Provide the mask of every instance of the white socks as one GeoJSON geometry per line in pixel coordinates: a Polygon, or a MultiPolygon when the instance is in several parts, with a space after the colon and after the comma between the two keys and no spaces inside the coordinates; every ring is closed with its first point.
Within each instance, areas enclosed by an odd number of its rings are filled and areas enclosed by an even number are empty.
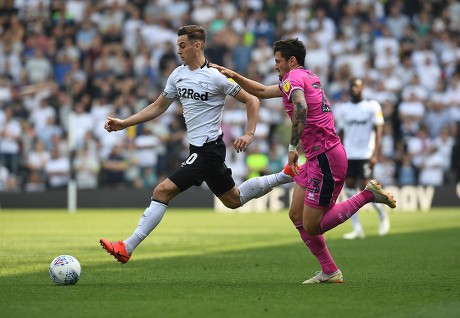
{"type": "Polygon", "coordinates": [[[150,233],[160,222],[168,206],[168,205],[152,200],[149,207],[146,208],[138,224],[138,227],[130,237],[124,241],[126,250],[130,255],[134,250],[150,233]]]}
{"type": "MultiPolygon", "coordinates": [[[[168,205],[152,200],[149,207],[146,208],[138,224],[138,226],[132,235],[124,241],[126,250],[130,255],[134,250],[150,233],[160,222],[166,211],[168,205]]],[[[242,205],[254,198],[258,198],[271,191],[274,187],[291,182],[293,182],[293,178],[283,172],[278,172],[278,173],[250,179],[241,184],[238,188],[240,193],[240,200],[242,205]]]]}
{"type": "Polygon", "coordinates": [[[358,213],[356,213],[352,215],[350,219],[351,219],[352,224],[353,228],[356,233],[363,233],[364,231],[359,219],[358,213]]]}
{"type": "Polygon", "coordinates": [[[293,178],[283,172],[279,172],[274,174],[258,177],[252,178],[244,182],[238,187],[240,194],[240,201],[242,206],[247,202],[255,198],[258,198],[266,194],[271,191],[275,187],[284,184],[288,183],[293,182],[293,178]]]}
{"type": "Polygon", "coordinates": [[[386,213],[384,209],[384,205],[383,204],[379,204],[374,202],[372,202],[373,207],[375,208],[378,214],[379,220],[382,221],[385,219],[386,219],[386,213]]]}

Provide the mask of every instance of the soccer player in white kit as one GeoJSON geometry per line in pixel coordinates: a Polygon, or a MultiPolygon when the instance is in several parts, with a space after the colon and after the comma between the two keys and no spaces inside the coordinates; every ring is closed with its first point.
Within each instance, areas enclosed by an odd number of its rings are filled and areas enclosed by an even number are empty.
{"type": "MultiPolygon", "coordinates": [[[[345,192],[348,197],[351,197],[357,193],[357,187],[363,189],[368,182],[372,179],[373,173],[373,168],[378,159],[381,146],[382,129],[384,122],[381,106],[376,100],[365,100],[362,95],[364,84],[363,80],[359,78],[352,78],[350,81],[350,91],[351,101],[338,105],[334,114],[338,133],[341,137],[347,153],[348,163],[348,168],[345,183],[345,192]]],[[[389,218],[382,204],[376,203],[371,203],[377,211],[380,222],[379,227],[379,235],[383,236],[388,233],[390,226],[389,218]]],[[[365,238],[365,234],[357,212],[351,218],[353,228],[352,232],[346,233],[343,237],[347,239],[365,238]]]]}
{"type": "Polygon", "coordinates": [[[116,131],[151,120],[159,116],[177,99],[181,102],[187,130],[187,136],[190,146],[190,154],[178,170],[155,187],[150,204],[145,210],[133,234],[124,241],[112,242],[101,237],[100,243],[105,250],[123,264],[129,260],[133,251],[150,233],[160,222],[168,206],[169,201],[192,186],[198,186],[205,181],[213,193],[229,208],[238,208],[251,199],[259,197],[271,191],[273,187],[293,181],[293,172],[288,166],[280,173],[249,179],[237,188],[231,174],[231,170],[225,165],[226,147],[222,139],[223,135],[221,127],[225,100],[228,95],[246,105],[248,122],[245,134],[235,140],[233,145],[237,152],[245,151],[253,140],[258,118],[259,100],[245,91],[236,83],[228,79],[217,70],[209,67],[204,52],[206,33],[202,26],[189,25],[179,28],[177,41],[178,53],[183,63],[174,70],[169,77],[163,92],[154,102],[142,110],[126,119],[108,118],[104,126],[107,131],[116,131]]]}

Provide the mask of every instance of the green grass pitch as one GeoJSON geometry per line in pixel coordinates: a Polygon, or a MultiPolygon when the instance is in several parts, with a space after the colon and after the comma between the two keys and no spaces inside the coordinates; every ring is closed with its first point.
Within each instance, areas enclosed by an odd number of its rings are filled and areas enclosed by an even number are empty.
{"type": "Polygon", "coordinates": [[[127,265],[120,265],[100,247],[98,240],[102,237],[114,240],[128,237],[137,225],[142,209],[126,210],[82,210],[72,214],[65,211],[21,210],[0,210],[0,316],[5,317],[220,317],[418,317],[460,317],[460,209],[434,209],[427,213],[391,213],[391,231],[386,237],[377,236],[377,215],[372,211],[360,213],[367,236],[364,240],[346,241],[340,236],[351,229],[350,221],[325,234],[329,249],[344,275],[345,284],[315,285],[304,286],[300,284],[320,269],[316,260],[304,246],[288,218],[287,212],[259,214],[221,214],[206,210],[181,210],[169,209],[158,228],[140,245],[127,265]],[[61,254],[71,254],[80,261],[82,268],[81,280],[75,286],[55,286],[49,278],[47,270],[52,259],[61,254]]]}

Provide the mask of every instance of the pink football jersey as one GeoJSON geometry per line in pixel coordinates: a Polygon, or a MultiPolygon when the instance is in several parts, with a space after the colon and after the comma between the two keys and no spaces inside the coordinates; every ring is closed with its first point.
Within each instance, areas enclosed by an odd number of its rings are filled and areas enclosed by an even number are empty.
{"type": "Polygon", "coordinates": [[[307,115],[307,120],[305,128],[301,136],[302,145],[307,159],[309,160],[324,152],[340,143],[340,139],[335,130],[333,115],[328,101],[321,86],[318,76],[309,70],[305,69],[294,69],[287,73],[283,78],[279,86],[283,94],[283,104],[290,118],[292,118],[293,109],[293,105],[291,101],[291,95],[294,90],[299,89],[303,91],[308,108],[307,115]]]}

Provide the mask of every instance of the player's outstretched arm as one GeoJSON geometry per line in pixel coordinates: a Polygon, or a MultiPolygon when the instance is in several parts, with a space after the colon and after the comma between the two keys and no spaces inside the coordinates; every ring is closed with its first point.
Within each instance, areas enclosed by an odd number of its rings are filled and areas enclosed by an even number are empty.
{"type": "Polygon", "coordinates": [[[308,104],[307,105],[303,91],[299,89],[292,90],[291,99],[293,104],[292,123],[292,127],[290,144],[289,149],[288,162],[291,167],[297,175],[297,163],[299,155],[296,149],[299,143],[301,136],[306,125],[308,104]]]}
{"type": "Polygon", "coordinates": [[[242,103],[246,104],[247,114],[247,127],[244,135],[236,139],[234,143],[234,147],[238,152],[245,151],[254,138],[254,135],[258,121],[259,108],[260,104],[258,99],[254,96],[243,90],[239,90],[241,91],[235,96],[235,99],[242,103]]]}
{"type": "Polygon", "coordinates": [[[234,71],[228,69],[222,66],[216,64],[210,63],[210,66],[217,69],[220,72],[227,77],[232,79],[238,84],[246,91],[250,94],[260,98],[265,99],[277,97],[282,97],[282,93],[277,85],[266,86],[253,80],[247,78],[241,75],[234,71]]]}
{"type": "Polygon", "coordinates": [[[174,99],[165,98],[162,94],[155,101],[137,113],[132,115],[125,119],[121,119],[117,118],[109,117],[105,123],[104,128],[109,132],[122,130],[130,126],[136,125],[153,119],[159,116],[166,111],[171,104],[174,99]]]}

